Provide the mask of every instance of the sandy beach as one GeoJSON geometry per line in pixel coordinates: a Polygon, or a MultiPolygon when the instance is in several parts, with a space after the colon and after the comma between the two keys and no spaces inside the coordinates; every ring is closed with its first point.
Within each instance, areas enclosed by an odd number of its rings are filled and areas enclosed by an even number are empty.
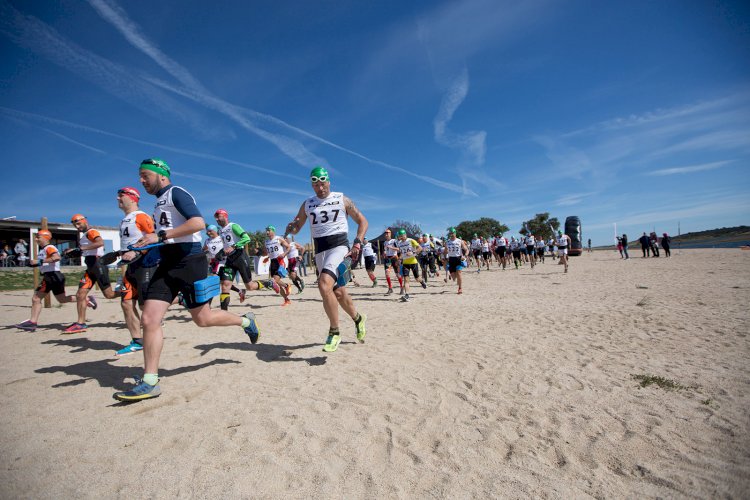
{"type": "MultiPolygon", "coordinates": [[[[371,289],[362,270],[355,273],[363,286],[349,289],[361,311],[368,315],[366,344],[356,343],[352,321],[342,318],[343,342],[335,354],[321,352],[328,325],[316,287],[308,286],[286,309],[272,292],[252,292],[244,305],[233,295],[231,312],[255,311],[262,328],[261,342],[252,346],[239,328],[197,328],[183,309],[174,305],[167,315],[160,398],[128,405],[114,401],[111,393],[127,388],[142,371],[141,354],[116,358],[113,351],[129,341],[118,302],[99,298],[100,308],[88,311],[89,329],[84,335],[60,335],[62,328],[76,319],[73,305],[44,309],[35,334],[5,326],[0,333],[0,498],[621,498],[747,498],[750,487],[750,314],[750,251],[709,249],[676,251],[672,258],[621,260],[616,252],[600,251],[572,258],[568,275],[550,259],[533,269],[465,273],[464,294],[457,296],[455,284],[434,280],[426,291],[413,286],[411,303],[399,303],[397,294],[386,297],[384,279],[371,289]],[[674,381],[676,388],[639,384],[649,375],[674,381]]],[[[0,293],[0,312],[4,326],[29,318],[31,290],[0,293]]]]}

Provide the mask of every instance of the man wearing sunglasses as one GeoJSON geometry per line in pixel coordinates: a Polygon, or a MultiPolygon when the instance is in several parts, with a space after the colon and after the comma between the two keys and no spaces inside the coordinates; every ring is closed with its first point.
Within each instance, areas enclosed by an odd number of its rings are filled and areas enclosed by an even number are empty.
{"type": "Polygon", "coordinates": [[[144,301],[143,292],[148,286],[152,274],[158,262],[158,251],[150,251],[142,258],[137,258],[136,252],[128,250],[128,246],[134,244],[145,234],[154,233],[154,223],[152,217],[139,209],[140,192],[132,187],[123,187],[117,191],[117,197],[118,207],[124,212],[124,217],[120,223],[121,259],[126,262],[133,261],[125,267],[123,276],[121,294],[121,304],[126,324],[131,336],[131,343],[116,351],[117,356],[126,355],[143,350],[143,336],[141,330],[140,317],[136,303],[142,309],[144,301]]]}
{"type": "Polygon", "coordinates": [[[111,286],[108,268],[100,263],[100,258],[104,253],[104,241],[98,231],[90,227],[85,216],[81,214],[75,214],[71,219],[72,224],[81,233],[78,248],[65,251],[68,256],[82,255],[86,269],[79,283],[76,295],[76,301],[78,317],[76,322],[71,324],[63,332],[67,334],[80,333],[87,331],[86,316],[86,306],[96,309],[97,303],[93,296],[89,297],[90,292],[97,284],[105,297],[109,299],[115,298],[116,294],[111,286]]]}
{"type": "Polygon", "coordinates": [[[309,218],[315,245],[315,262],[319,271],[318,286],[330,325],[328,336],[323,351],[328,352],[335,352],[341,340],[339,326],[339,304],[354,322],[357,340],[364,343],[366,316],[359,314],[345,287],[337,284],[341,265],[348,255],[354,263],[358,261],[363,239],[368,226],[367,220],[350,199],[339,192],[331,192],[328,171],[322,167],[315,167],[309,175],[315,195],[303,202],[294,220],[288,224],[286,230],[286,234],[297,234],[309,218]],[[347,216],[351,218],[358,226],[353,245],[349,250],[347,216]]]}
{"type": "Polygon", "coordinates": [[[112,396],[119,401],[135,401],[158,397],[161,393],[158,371],[163,342],[162,321],[171,303],[181,293],[194,323],[200,327],[219,326],[241,326],[254,345],[259,340],[260,332],[252,312],[239,316],[220,310],[211,310],[209,299],[196,294],[195,282],[204,280],[208,274],[205,257],[202,250],[201,235],[206,226],[192,195],[182,188],[171,184],[171,171],[167,163],[159,159],[147,159],[140,163],[139,174],[141,183],[146,191],[157,198],[153,216],[156,233],[144,233],[134,247],[145,247],[159,243],[160,261],[146,290],[141,322],[143,329],[144,377],[136,379],[136,385],[130,390],[116,393],[112,396]]]}

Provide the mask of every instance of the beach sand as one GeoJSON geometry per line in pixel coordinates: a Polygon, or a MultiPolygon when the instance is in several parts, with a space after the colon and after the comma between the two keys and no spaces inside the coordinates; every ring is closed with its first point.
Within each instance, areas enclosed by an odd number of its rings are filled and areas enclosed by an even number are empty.
{"type": "MultiPolygon", "coordinates": [[[[569,274],[549,260],[535,269],[465,273],[464,295],[457,296],[455,286],[436,279],[426,291],[414,286],[411,303],[399,303],[397,293],[387,298],[385,286],[349,288],[361,312],[368,314],[366,344],[356,343],[352,321],[342,317],[343,342],[335,354],[321,352],[328,326],[317,290],[312,284],[286,308],[272,292],[252,292],[242,306],[234,293],[231,312],[255,311],[263,330],[260,343],[252,346],[239,328],[197,328],[179,306],[169,310],[160,372],[163,395],[157,399],[126,405],[112,400],[113,391],[126,389],[143,369],[140,353],[116,359],[112,352],[129,341],[118,302],[100,299],[100,308],[88,311],[89,332],[62,336],[61,329],[76,319],[73,305],[42,310],[41,327],[35,334],[8,328],[0,329],[0,498],[477,498],[748,497],[750,490],[750,319],[750,252],[725,249],[682,251],[671,258],[621,260],[615,252],[603,251],[572,258],[569,274]],[[641,388],[635,376],[658,376],[680,385],[672,391],[654,384],[641,388]]],[[[31,291],[0,293],[0,313],[6,326],[28,318],[31,291]]],[[[368,281],[363,271],[357,272],[360,283],[368,281]]]]}

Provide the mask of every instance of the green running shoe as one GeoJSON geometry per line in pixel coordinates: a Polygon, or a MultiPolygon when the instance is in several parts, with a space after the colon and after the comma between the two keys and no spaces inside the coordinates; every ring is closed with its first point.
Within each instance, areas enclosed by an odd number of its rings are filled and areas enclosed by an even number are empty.
{"type": "Polygon", "coordinates": [[[341,335],[329,335],[327,338],[326,343],[323,348],[323,352],[334,352],[337,350],[338,346],[341,341],[341,335]]]}
{"type": "Polygon", "coordinates": [[[359,323],[355,323],[356,335],[357,339],[360,343],[364,343],[366,332],[366,320],[367,318],[365,314],[360,314],[361,318],[359,323]]]}

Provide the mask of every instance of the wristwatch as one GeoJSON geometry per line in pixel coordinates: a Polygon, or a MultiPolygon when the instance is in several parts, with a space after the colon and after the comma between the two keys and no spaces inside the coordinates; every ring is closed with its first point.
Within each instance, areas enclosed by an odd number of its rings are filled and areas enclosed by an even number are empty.
{"type": "Polygon", "coordinates": [[[161,230],[157,233],[159,240],[160,241],[158,242],[165,243],[167,239],[166,230],[161,230]]]}
{"type": "Polygon", "coordinates": [[[357,237],[355,237],[355,239],[353,241],[353,245],[360,244],[360,246],[362,245],[362,241],[357,237]]]}

